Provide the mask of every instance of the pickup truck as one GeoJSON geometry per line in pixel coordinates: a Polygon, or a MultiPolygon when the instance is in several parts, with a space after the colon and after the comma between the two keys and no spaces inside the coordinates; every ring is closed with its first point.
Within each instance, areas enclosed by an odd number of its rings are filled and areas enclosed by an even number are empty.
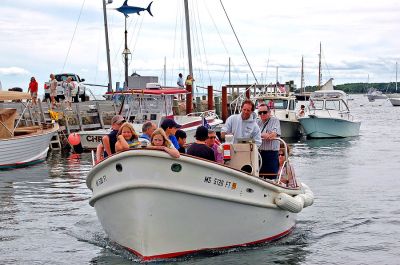
{"type": "MultiPolygon", "coordinates": [[[[82,78],[80,78],[77,74],[71,73],[64,73],[60,74],[55,74],[55,78],[58,82],[57,87],[57,92],[56,101],[58,102],[61,100],[65,99],[65,93],[66,81],[68,77],[72,77],[72,80],[77,84],[77,88],[72,91],[72,97],[74,102],[78,102],[80,97],[82,102],[86,101],[86,88],[84,84],[82,83],[86,80],[82,78]]],[[[44,84],[45,90],[49,85],[49,81],[44,84]]]]}

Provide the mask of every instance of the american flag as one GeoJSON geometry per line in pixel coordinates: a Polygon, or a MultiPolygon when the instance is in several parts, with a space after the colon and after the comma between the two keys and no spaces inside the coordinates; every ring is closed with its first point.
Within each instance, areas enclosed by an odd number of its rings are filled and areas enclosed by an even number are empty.
{"type": "Polygon", "coordinates": [[[212,128],[211,127],[208,123],[205,117],[203,117],[202,120],[202,126],[206,127],[208,129],[212,128]]]}

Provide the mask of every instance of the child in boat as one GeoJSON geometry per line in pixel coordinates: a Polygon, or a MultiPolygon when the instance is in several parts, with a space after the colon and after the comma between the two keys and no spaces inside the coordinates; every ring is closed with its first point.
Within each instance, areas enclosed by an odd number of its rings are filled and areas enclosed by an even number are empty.
{"type": "Polygon", "coordinates": [[[157,128],[153,133],[151,137],[151,143],[149,147],[148,148],[152,149],[161,150],[166,152],[170,155],[175,158],[179,158],[180,154],[178,150],[173,146],[171,142],[166,135],[164,130],[161,128],[157,128]]]}
{"type": "Polygon", "coordinates": [[[135,131],[132,124],[127,122],[125,122],[120,128],[117,135],[117,141],[115,145],[115,148],[116,152],[119,152],[140,147],[140,143],[138,140],[138,136],[135,131]]]}

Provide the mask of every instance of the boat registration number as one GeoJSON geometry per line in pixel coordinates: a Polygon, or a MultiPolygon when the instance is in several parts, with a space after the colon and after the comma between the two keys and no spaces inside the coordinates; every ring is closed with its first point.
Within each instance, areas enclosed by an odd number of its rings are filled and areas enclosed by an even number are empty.
{"type": "Polygon", "coordinates": [[[101,185],[107,181],[107,179],[105,175],[96,180],[96,185],[97,187],[101,185]]]}
{"type": "Polygon", "coordinates": [[[211,184],[226,188],[231,189],[233,190],[237,188],[237,183],[235,182],[230,181],[214,177],[209,176],[205,176],[204,181],[204,183],[211,184]]]}

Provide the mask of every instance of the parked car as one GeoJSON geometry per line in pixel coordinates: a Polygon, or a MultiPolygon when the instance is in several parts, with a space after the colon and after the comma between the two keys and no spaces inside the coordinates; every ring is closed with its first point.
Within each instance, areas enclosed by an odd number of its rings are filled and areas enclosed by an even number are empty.
{"type": "MultiPolygon", "coordinates": [[[[84,84],[82,83],[86,80],[82,78],[80,78],[77,74],[71,73],[64,73],[60,74],[55,74],[55,78],[58,82],[57,87],[57,92],[56,101],[58,102],[65,99],[65,95],[66,81],[68,77],[72,77],[72,81],[76,82],[77,86],[77,88],[72,91],[72,95],[73,99],[74,102],[78,102],[80,97],[82,102],[86,101],[86,88],[84,84]]],[[[45,86],[46,89],[49,85],[49,82],[46,82],[44,86],[45,86]]]]}

